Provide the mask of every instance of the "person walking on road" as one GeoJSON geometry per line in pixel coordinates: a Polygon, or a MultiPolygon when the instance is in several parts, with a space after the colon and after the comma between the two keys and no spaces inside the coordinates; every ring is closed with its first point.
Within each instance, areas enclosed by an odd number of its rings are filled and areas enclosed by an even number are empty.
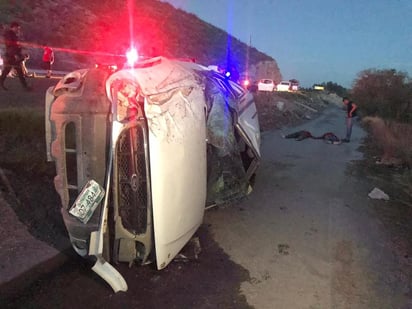
{"type": "Polygon", "coordinates": [[[341,141],[344,142],[350,142],[352,132],[353,122],[357,115],[357,105],[346,97],[343,98],[343,103],[346,107],[346,137],[341,141]]]}
{"type": "Polygon", "coordinates": [[[20,81],[23,87],[27,90],[31,90],[26,81],[23,70],[22,63],[24,61],[24,57],[22,53],[22,49],[19,42],[19,38],[21,27],[17,22],[11,22],[9,29],[4,32],[5,53],[3,58],[4,62],[3,65],[3,69],[0,78],[0,87],[4,90],[9,90],[4,86],[4,82],[10,71],[13,69],[15,70],[20,81]]]}
{"type": "Polygon", "coordinates": [[[48,78],[50,78],[52,73],[52,66],[54,62],[54,53],[52,49],[44,44],[44,51],[42,60],[43,62],[43,67],[47,72],[45,77],[48,78]]]}

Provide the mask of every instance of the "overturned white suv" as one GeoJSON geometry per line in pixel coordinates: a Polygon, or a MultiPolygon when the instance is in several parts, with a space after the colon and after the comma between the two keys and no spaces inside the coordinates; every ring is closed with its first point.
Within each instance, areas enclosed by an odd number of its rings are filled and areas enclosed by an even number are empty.
{"type": "Polygon", "coordinates": [[[196,63],[157,57],[137,63],[134,67],[113,72],[99,68],[71,72],[61,79],[57,85],[48,89],[46,95],[46,139],[48,160],[56,163],[55,187],[61,198],[61,212],[73,247],[79,255],[96,259],[93,270],[109,283],[116,292],[127,290],[127,285],[122,276],[109,262],[145,263],[149,260],[155,261],[158,269],[166,267],[190,239],[202,222],[205,208],[246,196],[251,191],[254,175],[260,160],[260,132],[256,107],[252,95],[222,75],[196,63]]]}

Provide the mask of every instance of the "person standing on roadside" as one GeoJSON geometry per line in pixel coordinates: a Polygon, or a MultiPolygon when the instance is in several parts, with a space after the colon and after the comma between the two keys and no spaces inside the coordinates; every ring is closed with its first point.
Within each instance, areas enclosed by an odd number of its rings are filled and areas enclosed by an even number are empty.
{"type": "Polygon", "coordinates": [[[47,46],[45,45],[47,44],[43,44],[44,46],[43,58],[42,59],[43,63],[43,67],[47,72],[45,77],[48,78],[50,78],[52,73],[52,66],[54,62],[54,53],[51,47],[47,46]]]}
{"type": "Polygon", "coordinates": [[[26,53],[25,55],[24,53],[24,58],[21,64],[22,64],[22,70],[25,77],[33,77],[33,74],[28,72],[27,65],[26,67],[26,62],[30,59],[30,55],[26,53]]]}
{"type": "Polygon", "coordinates": [[[342,101],[343,101],[343,103],[346,107],[346,137],[341,141],[344,142],[350,142],[350,140],[352,132],[353,122],[357,115],[357,105],[346,97],[344,97],[342,101]]]}
{"type": "Polygon", "coordinates": [[[0,87],[4,90],[9,90],[4,86],[4,82],[7,76],[12,69],[15,70],[22,85],[27,91],[31,90],[26,81],[23,71],[22,66],[22,62],[24,61],[24,57],[22,53],[22,49],[19,42],[20,31],[21,29],[20,25],[16,22],[12,22],[9,28],[4,33],[5,53],[3,58],[4,62],[3,65],[3,69],[0,78],[0,87]]]}

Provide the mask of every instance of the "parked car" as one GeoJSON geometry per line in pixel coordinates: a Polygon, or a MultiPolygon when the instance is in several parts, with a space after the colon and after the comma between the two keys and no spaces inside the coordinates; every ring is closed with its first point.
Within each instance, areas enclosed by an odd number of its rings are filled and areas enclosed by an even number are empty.
{"type": "Polygon", "coordinates": [[[292,83],[289,81],[281,81],[280,83],[276,85],[276,91],[290,91],[292,86],[292,83]]]}
{"type": "Polygon", "coordinates": [[[55,188],[61,199],[61,212],[73,248],[81,256],[95,260],[93,270],[111,285],[114,291],[127,291],[127,284],[122,276],[109,262],[116,264],[120,262],[143,264],[153,260],[159,270],[167,266],[191,238],[202,222],[205,208],[243,197],[251,191],[254,176],[260,161],[260,133],[256,107],[252,94],[219,73],[195,63],[156,57],[136,64],[134,68],[120,70],[115,72],[102,68],[78,70],[68,74],[46,92],[45,106],[47,158],[56,164],[55,188]]]}
{"type": "Polygon", "coordinates": [[[273,80],[271,79],[260,79],[258,83],[258,91],[267,91],[271,92],[275,90],[275,84],[273,80]]]}
{"type": "Polygon", "coordinates": [[[290,82],[291,82],[291,86],[290,90],[293,91],[298,91],[299,89],[299,81],[298,81],[295,79],[291,79],[290,82]]]}

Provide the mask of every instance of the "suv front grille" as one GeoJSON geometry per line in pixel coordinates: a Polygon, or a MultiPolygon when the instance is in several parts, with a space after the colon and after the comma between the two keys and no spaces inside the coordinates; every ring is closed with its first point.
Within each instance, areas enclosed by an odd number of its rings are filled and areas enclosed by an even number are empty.
{"type": "Polygon", "coordinates": [[[141,234],[146,232],[147,223],[148,199],[148,185],[147,164],[145,143],[146,131],[144,121],[136,123],[136,125],[123,131],[119,137],[116,150],[116,163],[115,167],[117,170],[114,187],[117,192],[117,205],[119,214],[122,219],[122,224],[125,229],[134,234],[141,234]]]}

